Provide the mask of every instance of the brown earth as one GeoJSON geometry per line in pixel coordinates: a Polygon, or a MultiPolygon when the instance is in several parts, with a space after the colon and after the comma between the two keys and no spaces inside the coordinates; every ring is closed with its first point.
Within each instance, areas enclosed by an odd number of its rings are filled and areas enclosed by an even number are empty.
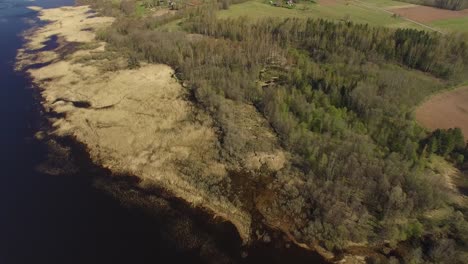
{"type": "Polygon", "coordinates": [[[453,18],[468,17],[468,9],[457,11],[441,9],[427,6],[414,6],[412,7],[398,7],[389,9],[390,11],[399,15],[422,23],[435,21],[438,20],[449,19],[453,18]]]}
{"type": "Polygon", "coordinates": [[[450,128],[459,127],[462,129],[465,139],[468,139],[468,87],[463,87],[455,90],[442,93],[434,96],[417,108],[415,113],[417,121],[425,127],[431,130],[439,128],[447,129],[450,128]]]}

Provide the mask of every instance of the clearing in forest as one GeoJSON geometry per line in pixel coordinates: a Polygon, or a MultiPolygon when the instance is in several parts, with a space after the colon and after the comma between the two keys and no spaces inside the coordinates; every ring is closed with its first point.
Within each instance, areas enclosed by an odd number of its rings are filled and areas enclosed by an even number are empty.
{"type": "Polygon", "coordinates": [[[425,127],[431,130],[439,128],[445,129],[459,127],[462,129],[465,138],[468,138],[468,86],[441,93],[432,97],[416,109],[416,120],[425,127]]]}

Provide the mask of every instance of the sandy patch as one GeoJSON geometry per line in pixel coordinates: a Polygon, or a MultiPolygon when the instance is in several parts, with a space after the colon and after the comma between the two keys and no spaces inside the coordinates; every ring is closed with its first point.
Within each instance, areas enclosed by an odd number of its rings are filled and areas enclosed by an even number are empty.
{"type": "Polygon", "coordinates": [[[57,35],[63,36],[67,42],[92,42],[95,38],[95,34],[94,32],[100,28],[108,26],[114,21],[114,18],[108,17],[96,17],[89,13],[85,13],[91,10],[86,6],[80,6],[76,7],[65,7],[50,9],[43,9],[40,16],[41,20],[50,21],[51,23],[45,27],[37,29],[37,33],[33,37],[28,40],[28,49],[38,49],[44,47],[44,42],[48,40],[50,36],[57,35]]]}
{"type": "Polygon", "coordinates": [[[27,8],[34,11],[40,11],[44,8],[36,6],[35,6],[30,6],[28,7],[27,8]]]}
{"type": "Polygon", "coordinates": [[[449,19],[453,18],[468,17],[468,9],[457,11],[442,9],[426,6],[415,6],[413,7],[399,7],[389,8],[390,11],[397,14],[402,16],[422,23],[435,21],[438,20],[449,19]]]}
{"type": "Polygon", "coordinates": [[[152,16],[156,17],[165,15],[170,14],[172,15],[176,13],[176,11],[175,10],[165,9],[156,9],[158,10],[153,10],[152,12],[152,16]]]}
{"type": "MultiPolygon", "coordinates": [[[[467,176],[467,172],[464,172],[457,168],[452,164],[447,161],[443,158],[438,156],[431,156],[431,162],[429,166],[436,174],[441,175],[444,183],[450,192],[447,193],[452,201],[462,206],[466,206],[468,201],[467,193],[463,190],[465,182],[463,179],[467,176]]],[[[429,214],[433,214],[431,210],[429,214]]],[[[437,211],[441,209],[435,210],[437,211]]]]}
{"type": "Polygon", "coordinates": [[[458,127],[462,129],[465,139],[468,139],[468,87],[463,87],[455,90],[442,93],[434,96],[417,108],[415,113],[417,121],[425,127],[431,130],[434,130],[439,128],[444,129],[458,127]]]}
{"type": "Polygon", "coordinates": [[[345,255],[343,259],[335,263],[342,264],[363,264],[367,263],[365,259],[365,256],[353,255],[345,255]]]}

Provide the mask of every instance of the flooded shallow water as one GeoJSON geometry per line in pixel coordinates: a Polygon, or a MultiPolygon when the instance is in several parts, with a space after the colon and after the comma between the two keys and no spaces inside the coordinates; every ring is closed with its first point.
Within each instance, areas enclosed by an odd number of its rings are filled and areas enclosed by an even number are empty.
{"type": "Polygon", "coordinates": [[[0,187],[0,264],[49,263],[199,263],[324,263],[317,254],[293,247],[287,248],[272,244],[259,244],[249,249],[244,249],[232,225],[213,221],[209,215],[188,207],[181,202],[155,193],[140,194],[129,179],[112,180],[106,177],[107,172],[91,164],[83,148],[71,140],[60,140],[55,150],[45,143],[34,139],[34,133],[44,125],[36,90],[25,75],[14,71],[15,51],[22,46],[21,32],[37,24],[36,13],[25,7],[32,5],[48,8],[74,4],[72,0],[38,0],[34,1],[10,0],[0,0],[0,114],[1,118],[0,141],[1,182],[0,187]],[[71,157],[63,146],[72,148],[71,157]],[[240,257],[243,251],[248,252],[248,258],[240,257]],[[139,203],[145,210],[135,207],[139,203]]]}

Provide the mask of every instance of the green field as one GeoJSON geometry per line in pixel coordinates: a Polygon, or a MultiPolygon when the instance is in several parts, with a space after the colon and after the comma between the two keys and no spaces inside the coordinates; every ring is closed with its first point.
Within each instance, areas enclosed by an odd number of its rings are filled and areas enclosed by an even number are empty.
{"type": "MultiPolygon", "coordinates": [[[[324,4],[320,4],[320,0],[312,1],[301,1],[291,8],[283,7],[278,7],[271,5],[269,0],[252,0],[239,4],[231,5],[228,10],[222,10],[217,14],[221,18],[246,17],[253,19],[259,19],[268,17],[289,18],[287,17],[308,18],[319,18],[337,21],[352,21],[352,22],[392,28],[411,28],[423,30],[431,30],[427,28],[407,20],[403,17],[394,17],[391,13],[391,8],[398,7],[417,6],[405,2],[390,0],[338,0],[334,3],[324,4]]],[[[445,32],[468,32],[468,17],[463,18],[447,19],[435,21],[426,25],[434,30],[445,32]]],[[[146,8],[143,1],[137,1],[135,8],[135,16],[140,17],[151,14],[150,9],[146,8]]],[[[178,21],[162,27],[165,31],[176,31],[181,29],[177,24],[181,21],[178,21]]],[[[114,0],[114,5],[118,5],[119,0],[114,0]]]]}
{"type": "MultiPolygon", "coordinates": [[[[285,18],[289,17],[308,18],[320,18],[338,21],[349,20],[358,23],[366,23],[372,25],[389,27],[394,28],[403,28],[428,29],[399,17],[394,17],[383,10],[393,7],[400,6],[413,6],[404,2],[389,0],[373,0],[347,1],[339,1],[333,5],[321,5],[320,3],[306,2],[302,2],[298,4],[293,8],[277,7],[270,5],[269,1],[253,0],[244,3],[233,5],[227,10],[223,10],[219,12],[219,18],[228,18],[244,16],[253,19],[259,19],[267,17],[274,17],[285,18]]],[[[463,32],[468,32],[468,17],[460,18],[435,21],[426,25],[446,32],[456,31],[463,32]]]]}
{"type": "MultiPolygon", "coordinates": [[[[338,3],[335,5],[322,5],[314,3],[299,3],[292,9],[281,7],[276,7],[271,5],[267,2],[261,1],[250,1],[231,6],[228,10],[219,11],[219,17],[224,18],[244,16],[256,19],[268,17],[277,17],[284,18],[288,17],[311,18],[321,18],[341,21],[346,19],[358,23],[367,23],[373,25],[392,27],[416,28],[421,29],[420,27],[409,22],[401,18],[395,18],[383,11],[351,1],[347,3],[338,3]]],[[[384,0],[372,1],[366,0],[366,3],[371,3],[377,7],[383,7],[393,5],[401,5],[405,3],[388,0],[384,0]]]]}
{"type": "MultiPolygon", "coordinates": [[[[461,32],[468,32],[468,15],[467,17],[457,18],[439,20],[426,24],[429,26],[439,29],[444,32],[452,32],[456,31],[461,32]]],[[[386,8],[388,9],[394,7],[401,6],[399,7],[408,6],[416,6],[418,5],[411,4],[404,2],[389,0],[360,0],[371,6],[378,8],[386,8]]]]}
{"type": "Polygon", "coordinates": [[[430,25],[441,29],[442,30],[447,31],[451,31],[468,32],[468,17],[464,17],[462,18],[458,18],[442,20],[435,21],[430,24],[430,25]]]}

